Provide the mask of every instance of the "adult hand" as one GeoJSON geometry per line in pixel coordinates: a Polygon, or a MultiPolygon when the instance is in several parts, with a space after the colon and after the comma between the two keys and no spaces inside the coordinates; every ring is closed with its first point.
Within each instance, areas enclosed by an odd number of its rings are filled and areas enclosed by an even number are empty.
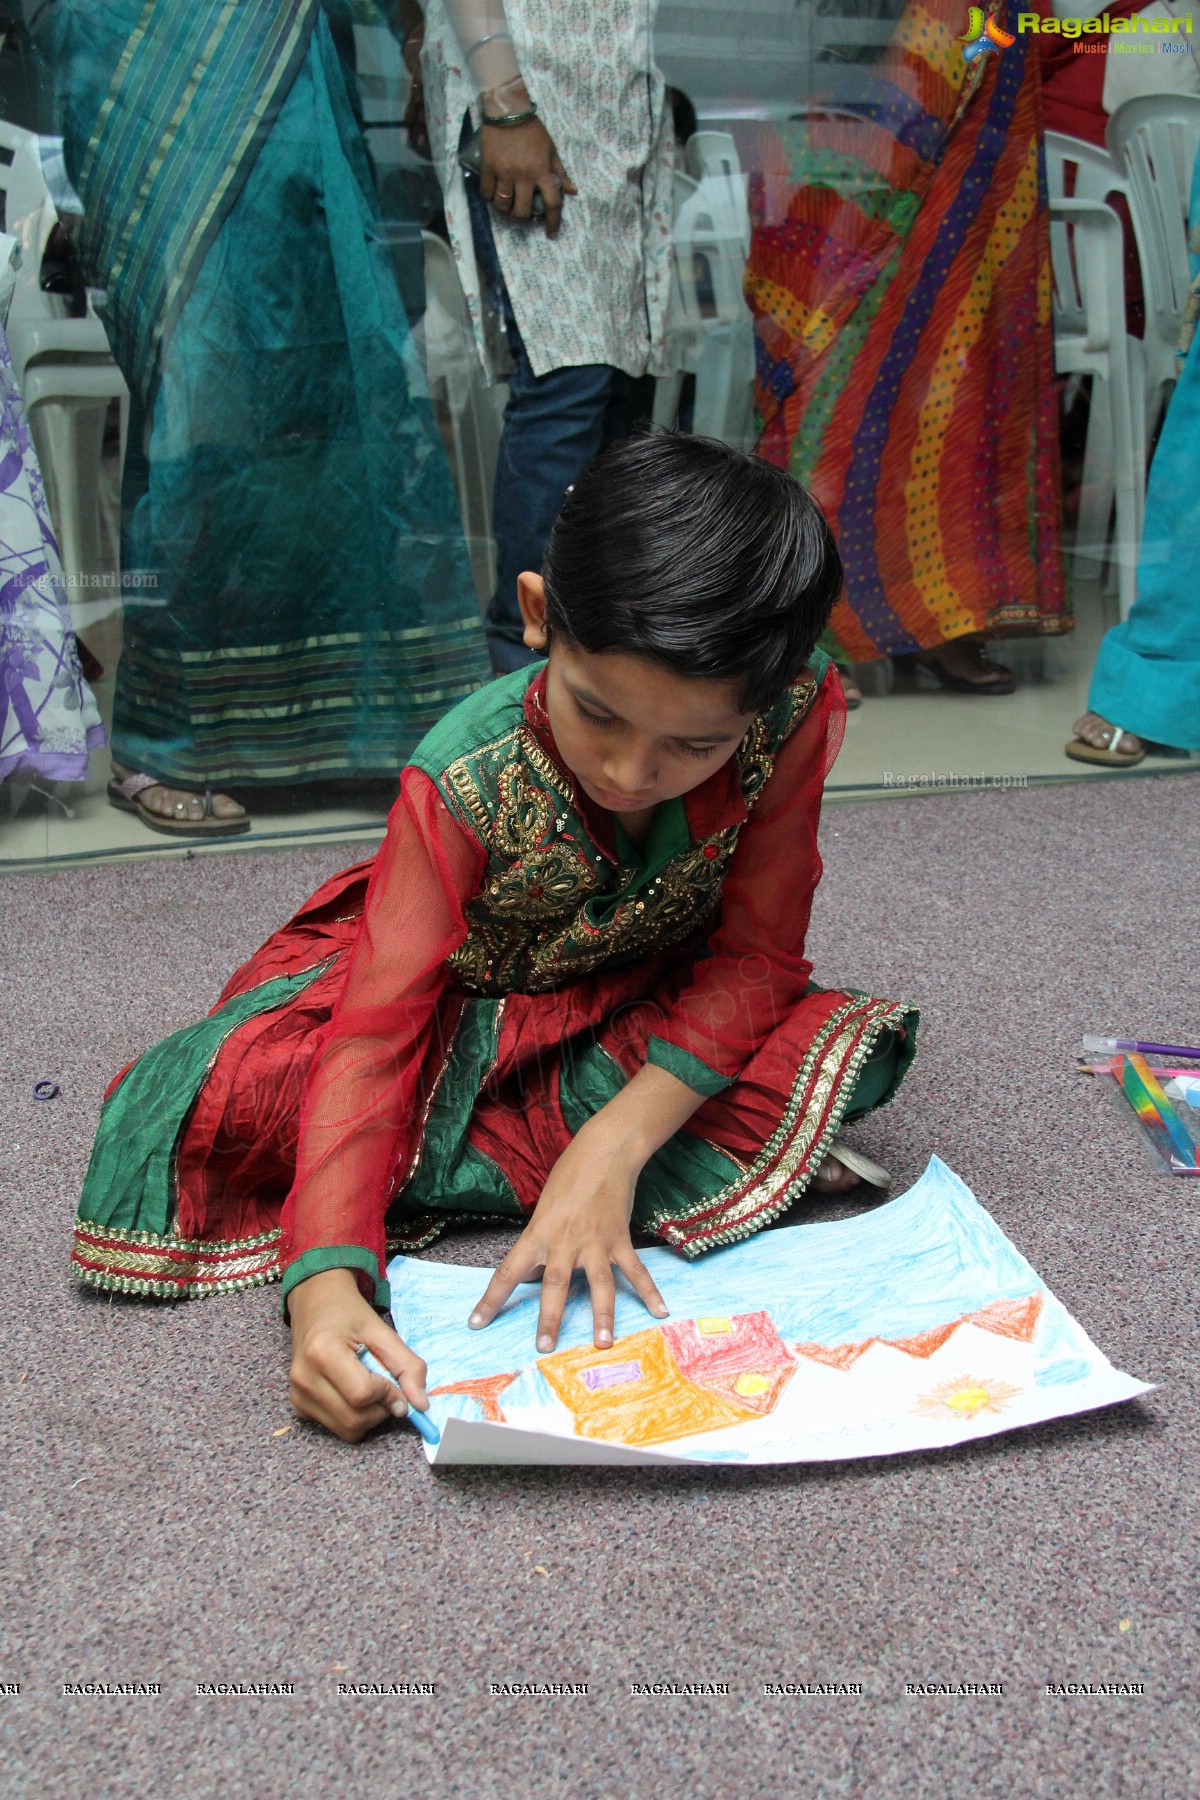
{"type": "Polygon", "coordinates": [[[361,1295],[352,1270],[342,1268],[321,1272],[296,1285],[287,1298],[292,1331],[291,1402],[300,1417],[316,1421],[347,1442],[356,1442],[388,1417],[404,1418],[409,1405],[427,1411],[426,1367],[361,1295]],[[358,1359],[357,1348],[364,1343],[398,1380],[400,1391],[381,1376],[370,1373],[358,1359]]]}
{"type": "Polygon", "coordinates": [[[597,1117],[584,1126],[553,1167],[527,1228],[494,1273],[468,1324],[477,1329],[489,1324],[518,1284],[541,1277],[542,1289],[536,1344],[540,1354],[554,1349],[574,1270],[583,1269],[590,1287],[595,1346],[607,1349],[613,1342],[615,1299],[614,1264],[625,1275],[650,1312],[661,1319],[669,1309],[632,1245],[629,1226],[638,1167],[615,1151],[597,1117]]]}
{"type": "Polygon", "coordinates": [[[560,228],[564,195],[579,192],[561,162],[551,136],[537,117],[519,127],[482,127],[479,190],[482,198],[503,215],[526,221],[532,217],[533,193],[540,190],[545,206],[545,235],[553,238],[560,228]]]}

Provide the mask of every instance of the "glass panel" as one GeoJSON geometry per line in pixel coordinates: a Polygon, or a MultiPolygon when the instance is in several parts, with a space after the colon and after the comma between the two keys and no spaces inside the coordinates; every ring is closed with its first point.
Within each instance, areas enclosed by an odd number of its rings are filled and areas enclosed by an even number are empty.
{"type": "Polygon", "coordinates": [[[652,420],[756,450],[812,486],[835,525],[848,577],[827,638],[856,706],[829,792],[878,794],[1112,774],[1063,750],[1088,702],[1154,744],[1145,771],[1183,769],[1200,744],[1196,631],[1172,597],[1194,591],[1195,504],[1183,471],[1198,374],[1174,355],[1188,294],[1184,223],[1199,132],[1200,86],[1182,25],[1127,54],[1124,37],[1152,26],[1057,0],[1062,18],[934,0],[691,0],[428,0],[246,0],[235,8],[126,0],[0,3],[1,289],[7,351],[0,496],[0,865],[331,836],[377,838],[407,753],[456,698],[523,659],[515,573],[535,567],[561,494],[606,440],[652,420]],[[479,89],[514,117],[536,101],[537,123],[474,137],[479,89]],[[551,221],[517,219],[536,175],[551,221]]]}

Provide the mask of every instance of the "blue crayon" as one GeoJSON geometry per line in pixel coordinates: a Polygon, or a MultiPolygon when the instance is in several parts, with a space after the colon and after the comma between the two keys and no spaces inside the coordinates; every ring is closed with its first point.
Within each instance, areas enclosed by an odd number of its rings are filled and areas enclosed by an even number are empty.
{"type": "MultiPolygon", "coordinates": [[[[410,1405],[406,1416],[426,1441],[432,1444],[438,1444],[440,1437],[438,1429],[430,1417],[410,1405]]],[[[368,1348],[364,1346],[358,1350],[358,1358],[369,1371],[381,1376],[399,1387],[394,1377],[368,1348]]]]}

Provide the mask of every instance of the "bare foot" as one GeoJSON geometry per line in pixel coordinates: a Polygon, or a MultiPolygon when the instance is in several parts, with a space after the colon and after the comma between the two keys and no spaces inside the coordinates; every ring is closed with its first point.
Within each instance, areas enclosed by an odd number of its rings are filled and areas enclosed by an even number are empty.
{"type": "Polygon", "coordinates": [[[821,1194],[836,1195],[848,1192],[859,1184],[860,1177],[848,1168],[832,1154],[825,1157],[813,1177],[812,1182],[813,1189],[821,1194]]]}
{"type": "MultiPolygon", "coordinates": [[[[190,823],[202,821],[206,817],[205,794],[171,787],[164,784],[156,784],[139,791],[138,800],[145,809],[159,817],[190,823]]],[[[247,819],[246,810],[229,796],[221,793],[212,793],[212,817],[227,821],[247,819]]],[[[120,781],[128,778],[133,771],[113,761],[112,773],[115,780],[120,781]]]]}
{"type": "Polygon", "coordinates": [[[1076,721],[1072,728],[1074,737],[1100,750],[1110,750],[1118,754],[1133,754],[1145,748],[1140,739],[1112,724],[1097,714],[1089,711],[1076,721]]]}

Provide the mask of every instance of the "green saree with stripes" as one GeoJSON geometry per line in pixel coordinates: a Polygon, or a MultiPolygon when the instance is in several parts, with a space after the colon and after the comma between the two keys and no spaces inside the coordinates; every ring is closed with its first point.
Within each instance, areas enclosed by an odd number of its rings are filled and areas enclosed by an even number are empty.
{"type": "Polygon", "coordinates": [[[357,115],[347,10],[334,0],[61,0],[45,16],[39,39],[54,68],[68,168],[86,209],[79,249],[90,278],[107,291],[105,322],[133,399],[121,502],[125,643],[117,679],[112,749],[119,762],[184,786],[261,784],[394,775],[425,730],[490,672],[446,454],[417,367],[357,115]]]}

